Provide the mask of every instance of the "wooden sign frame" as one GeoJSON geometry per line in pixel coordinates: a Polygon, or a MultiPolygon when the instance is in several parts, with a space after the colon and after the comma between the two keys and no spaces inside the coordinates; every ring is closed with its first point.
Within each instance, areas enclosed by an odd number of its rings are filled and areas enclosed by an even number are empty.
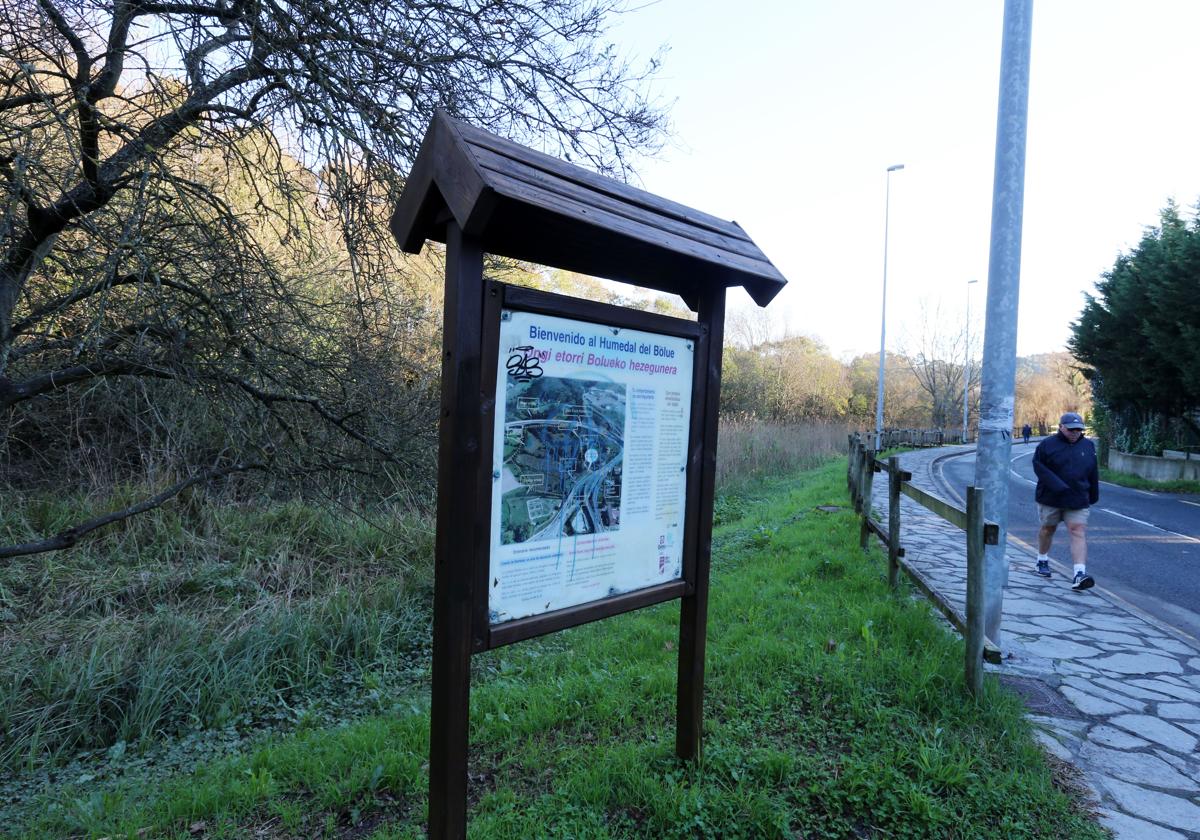
{"type": "Polygon", "coordinates": [[[705,295],[699,319],[695,323],[482,280],[482,248],[453,231],[448,246],[436,555],[430,759],[430,837],[465,837],[470,680],[470,658],[472,654],[676,598],[681,599],[677,701],[676,753],[683,759],[695,759],[700,747],[706,626],[720,362],[721,333],[725,293],[719,288],[705,295]],[[697,351],[694,363],[685,517],[683,579],[574,607],[493,626],[488,622],[487,595],[489,564],[492,449],[500,310],[506,307],[695,338],[697,351]]]}
{"type": "Polygon", "coordinates": [[[697,758],[701,744],[704,667],[719,396],[726,288],[739,283],[764,306],[787,282],[736,225],[662,199],[474,129],[439,113],[429,130],[392,221],[393,232],[406,251],[418,252],[429,237],[446,243],[441,422],[439,436],[429,783],[429,837],[438,839],[466,837],[471,655],[479,652],[670,600],[680,599],[676,754],[687,761],[697,758]],[[681,579],[495,625],[489,624],[488,586],[500,315],[505,308],[689,339],[695,342],[688,436],[681,579]],[[484,252],[540,262],[680,294],[698,315],[694,322],[484,280],[484,252]]]}
{"type": "MultiPolygon", "coordinates": [[[[550,612],[494,624],[489,621],[489,563],[485,562],[491,543],[491,531],[482,532],[483,542],[476,547],[473,620],[473,650],[478,651],[494,648],[687,595],[695,591],[697,534],[702,453],[699,443],[704,439],[704,401],[708,388],[709,327],[698,322],[597,303],[489,281],[482,332],[482,393],[490,397],[482,408],[483,431],[493,429],[502,398],[497,377],[499,366],[499,331],[502,310],[514,310],[692,340],[694,344],[688,435],[688,450],[683,528],[682,578],[550,612]]],[[[477,516],[480,522],[492,522],[493,436],[485,433],[481,438],[481,456],[476,499],[479,505],[477,516]]]]}

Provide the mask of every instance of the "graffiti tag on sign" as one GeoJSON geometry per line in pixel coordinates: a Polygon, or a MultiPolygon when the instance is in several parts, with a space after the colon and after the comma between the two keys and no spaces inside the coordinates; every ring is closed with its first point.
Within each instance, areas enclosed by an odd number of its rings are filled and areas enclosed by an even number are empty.
{"type": "Polygon", "coordinates": [[[507,374],[519,382],[527,382],[542,376],[541,360],[535,352],[533,346],[519,346],[512,349],[506,363],[507,374]]]}

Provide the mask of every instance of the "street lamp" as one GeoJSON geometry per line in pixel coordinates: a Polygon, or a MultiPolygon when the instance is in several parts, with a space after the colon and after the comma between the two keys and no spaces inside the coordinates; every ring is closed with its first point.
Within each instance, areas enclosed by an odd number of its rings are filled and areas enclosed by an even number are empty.
{"type": "Polygon", "coordinates": [[[884,396],[885,346],[887,268],[888,232],[888,219],[890,199],[890,176],[892,172],[904,169],[904,164],[897,164],[888,167],[886,171],[885,184],[885,228],[883,274],[883,285],[881,321],[881,332],[876,414],[875,443],[875,450],[882,448],[882,440],[884,396]]]}
{"type": "Polygon", "coordinates": [[[978,282],[976,278],[967,282],[966,322],[964,331],[965,345],[964,386],[962,435],[962,443],[967,443],[968,423],[968,399],[970,372],[969,320],[970,314],[970,287],[978,282]]]}

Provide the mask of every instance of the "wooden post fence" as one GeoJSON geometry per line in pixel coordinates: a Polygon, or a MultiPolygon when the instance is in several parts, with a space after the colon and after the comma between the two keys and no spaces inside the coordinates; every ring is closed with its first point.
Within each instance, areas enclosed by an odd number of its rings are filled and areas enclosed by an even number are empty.
{"type": "Polygon", "coordinates": [[[984,492],[982,488],[970,487],[967,491],[967,581],[966,596],[965,669],[967,686],[973,696],[978,697],[983,689],[983,673],[982,660],[985,642],[984,621],[984,554],[985,550],[983,513],[984,505],[984,492]]]}
{"type": "Polygon", "coordinates": [[[887,544],[888,554],[888,579],[889,585],[893,590],[897,588],[899,581],[900,533],[900,499],[901,473],[898,456],[892,456],[888,458],[889,532],[887,544]]]}
{"type": "Polygon", "coordinates": [[[871,504],[873,481],[875,466],[874,452],[865,449],[862,461],[862,479],[861,490],[862,502],[861,506],[862,520],[860,531],[860,548],[866,550],[870,532],[869,524],[871,520],[871,504]]]}
{"type": "Polygon", "coordinates": [[[963,510],[950,503],[911,484],[911,473],[901,470],[898,457],[892,455],[885,464],[866,448],[860,435],[854,434],[849,439],[848,480],[856,513],[861,514],[860,547],[866,551],[869,542],[868,533],[874,533],[888,550],[888,581],[892,588],[898,587],[900,569],[904,570],[914,582],[965,637],[965,683],[971,694],[977,697],[982,690],[983,661],[1000,663],[1000,649],[985,637],[983,621],[983,570],[984,546],[998,544],[999,525],[985,520],[982,489],[972,487],[967,488],[967,509],[963,510]],[[908,497],[965,532],[967,563],[966,616],[961,615],[911,564],[902,562],[905,552],[901,542],[901,494],[908,497]],[[886,530],[871,517],[871,496],[874,474],[877,470],[888,474],[888,526],[886,530]]]}

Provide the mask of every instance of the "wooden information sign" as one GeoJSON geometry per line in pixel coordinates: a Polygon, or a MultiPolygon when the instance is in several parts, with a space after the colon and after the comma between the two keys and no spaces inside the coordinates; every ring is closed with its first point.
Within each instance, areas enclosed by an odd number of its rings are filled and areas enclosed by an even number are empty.
{"type": "Polygon", "coordinates": [[[483,132],[439,113],[432,123],[391,223],[403,249],[419,253],[427,238],[446,243],[446,273],[441,417],[439,445],[430,762],[429,837],[465,838],[471,655],[479,652],[672,599],[681,599],[676,753],[693,760],[700,748],[709,563],[725,289],[739,284],[764,307],[787,282],[739,227],[483,132]],[[483,253],[517,258],[681,295],[698,316],[694,322],[484,280],[483,253]]]}

